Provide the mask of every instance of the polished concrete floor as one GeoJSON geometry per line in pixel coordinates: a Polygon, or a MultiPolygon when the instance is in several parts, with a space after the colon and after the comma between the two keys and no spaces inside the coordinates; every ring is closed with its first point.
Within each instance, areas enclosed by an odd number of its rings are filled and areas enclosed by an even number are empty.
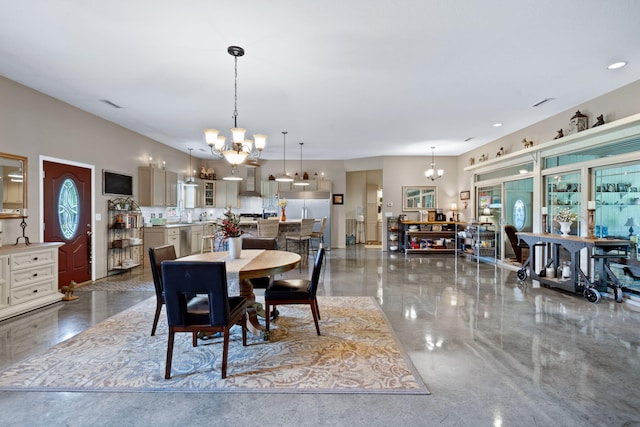
{"type": "MultiPolygon", "coordinates": [[[[329,252],[320,293],[327,295],[369,295],[377,297],[395,331],[432,394],[427,396],[348,394],[269,395],[263,394],[0,392],[0,424],[4,426],[161,426],[170,425],[351,426],[584,426],[640,426],[640,308],[628,303],[619,304],[606,299],[595,305],[580,297],[557,290],[535,287],[530,282],[518,285],[515,272],[451,255],[423,256],[392,255],[359,246],[329,252]]],[[[0,369],[43,350],[152,295],[150,292],[83,292],[79,300],[58,304],[0,323],[1,339],[0,369]],[[46,328],[36,317],[51,315],[55,321],[46,328]]]]}

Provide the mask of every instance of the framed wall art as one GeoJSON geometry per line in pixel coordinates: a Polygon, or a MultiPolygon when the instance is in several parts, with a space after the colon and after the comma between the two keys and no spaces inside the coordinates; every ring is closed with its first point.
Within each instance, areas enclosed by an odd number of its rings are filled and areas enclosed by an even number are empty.
{"type": "Polygon", "coordinates": [[[343,205],[344,203],[344,195],[342,194],[334,194],[333,197],[333,204],[336,205],[343,205]]]}
{"type": "Polygon", "coordinates": [[[460,200],[469,200],[470,198],[470,191],[464,191],[460,192],[460,200]]]}

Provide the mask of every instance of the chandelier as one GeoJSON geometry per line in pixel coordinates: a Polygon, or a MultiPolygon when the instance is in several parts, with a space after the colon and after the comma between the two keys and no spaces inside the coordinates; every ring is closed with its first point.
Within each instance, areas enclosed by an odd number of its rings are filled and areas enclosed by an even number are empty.
{"type": "Polygon", "coordinates": [[[189,148],[189,176],[186,180],[184,184],[185,186],[190,187],[197,187],[197,184],[194,178],[195,172],[192,168],[192,162],[191,164],[192,154],[192,148],[189,148]]]}
{"type": "Polygon", "coordinates": [[[434,181],[442,177],[444,172],[442,169],[435,170],[435,166],[434,153],[435,146],[431,146],[432,152],[432,160],[430,166],[431,166],[425,173],[426,178],[431,180],[434,181]]]}
{"type": "Polygon", "coordinates": [[[294,177],[294,181],[293,185],[296,186],[309,186],[309,184],[308,180],[304,180],[302,165],[302,148],[304,144],[305,143],[301,142],[299,143],[300,147],[300,174],[296,173],[294,177]]]}
{"type": "Polygon", "coordinates": [[[253,134],[254,140],[245,139],[245,135],[246,129],[237,127],[237,63],[238,57],[243,56],[245,52],[243,48],[236,46],[229,46],[227,50],[230,55],[234,57],[235,68],[234,101],[234,110],[233,115],[234,123],[234,127],[230,129],[232,134],[232,139],[228,143],[225,136],[220,136],[218,130],[212,128],[204,130],[206,142],[210,147],[212,154],[218,158],[227,160],[232,166],[232,170],[239,164],[243,163],[248,158],[259,158],[266,145],[266,140],[267,136],[263,134],[253,134]]]}
{"type": "Polygon", "coordinates": [[[282,131],[283,137],[283,172],[277,176],[275,180],[279,182],[292,182],[293,178],[287,173],[286,168],[286,137],[287,131],[282,131]]]}

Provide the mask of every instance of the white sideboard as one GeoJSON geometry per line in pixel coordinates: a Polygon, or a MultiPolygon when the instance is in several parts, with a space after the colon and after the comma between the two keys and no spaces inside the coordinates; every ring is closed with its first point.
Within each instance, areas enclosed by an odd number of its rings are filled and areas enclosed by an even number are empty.
{"type": "Polygon", "coordinates": [[[0,321],[4,319],[60,301],[64,295],[58,291],[58,249],[63,243],[52,242],[50,243],[39,243],[12,245],[0,247],[0,321]]]}

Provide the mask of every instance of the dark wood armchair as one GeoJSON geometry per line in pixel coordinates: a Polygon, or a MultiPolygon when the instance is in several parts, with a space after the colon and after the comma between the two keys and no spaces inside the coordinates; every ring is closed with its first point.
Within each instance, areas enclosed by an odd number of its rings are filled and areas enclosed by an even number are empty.
{"type": "Polygon", "coordinates": [[[148,248],[148,252],[153,280],[155,289],[156,299],[156,309],[152,327],[151,336],[155,335],[156,330],[161,310],[164,303],[164,289],[162,277],[161,265],[162,261],[170,260],[174,260],[177,258],[173,244],[152,248],[148,248]]]}
{"type": "Polygon", "coordinates": [[[171,373],[171,366],[175,332],[192,332],[192,346],[197,347],[197,333],[212,334],[219,332],[223,334],[223,351],[221,369],[221,378],[226,378],[230,329],[236,324],[241,325],[242,329],[242,342],[246,347],[246,298],[240,296],[228,297],[226,267],[224,262],[200,262],[166,261],[161,264],[164,282],[165,302],[169,329],[167,351],[165,378],[169,380],[171,373]]]}
{"type": "MultiPolygon", "coordinates": [[[[266,313],[270,313],[270,305],[275,309],[277,305],[302,304],[306,304],[310,305],[317,333],[317,335],[321,335],[319,326],[320,314],[316,295],[323,261],[325,254],[325,249],[323,245],[320,245],[315,259],[312,275],[310,280],[302,279],[286,279],[274,281],[265,291],[265,309],[266,313]]],[[[266,316],[266,325],[265,329],[268,334],[270,324],[270,316],[266,316]]]]}

